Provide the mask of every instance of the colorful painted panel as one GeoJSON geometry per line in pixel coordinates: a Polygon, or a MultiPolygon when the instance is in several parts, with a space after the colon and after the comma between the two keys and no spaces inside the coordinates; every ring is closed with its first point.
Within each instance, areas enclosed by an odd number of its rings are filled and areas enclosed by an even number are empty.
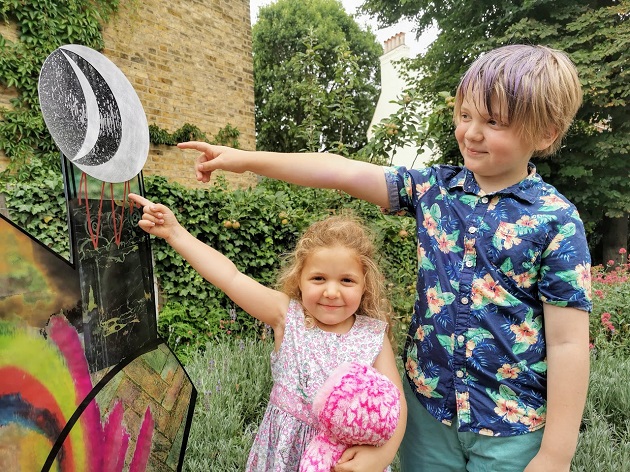
{"type": "Polygon", "coordinates": [[[97,52],[81,45],[66,45],[53,52],[42,67],[38,89],[44,119],[58,147],[70,157],[61,156],[66,198],[71,255],[68,262],[0,215],[0,471],[119,472],[170,471],[181,470],[196,397],[195,387],[177,359],[157,335],[156,294],[149,237],[136,226],[142,212],[127,199],[128,192],[143,194],[141,169],[148,152],[148,128],[143,109],[130,83],[113,63],[97,52]]]}
{"type": "Polygon", "coordinates": [[[79,279],[74,267],[66,260],[51,251],[0,215],[0,319],[11,321],[37,329],[44,328],[49,318],[54,314],[63,313],[78,330],[82,331],[82,312],[79,279]]]}
{"type": "Polygon", "coordinates": [[[181,364],[157,335],[154,280],[149,239],[136,227],[140,212],[124,197],[129,191],[142,192],[142,178],[123,184],[106,184],[88,177],[64,159],[64,169],[71,233],[72,263],[66,261],[6,219],[0,216],[0,471],[170,471],[181,470],[197,392],[181,364]]]}
{"type": "Polygon", "coordinates": [[[165,471],[180,470],[196,392],[184,369],[166,345],[156,340],[112,369],[90,376],[78,333],[62,314],[51,317],[43,333],[4,320],[0,321],[0,415],[0,468],[4,471],[56,470],[63,471],[165,471]]]}

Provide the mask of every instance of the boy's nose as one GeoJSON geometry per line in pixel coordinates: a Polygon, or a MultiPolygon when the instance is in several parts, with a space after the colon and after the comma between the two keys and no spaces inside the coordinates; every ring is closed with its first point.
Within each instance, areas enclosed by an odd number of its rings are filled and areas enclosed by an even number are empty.
{"type": "Polygon", "coordinates": [[[465,138],[472,141],[477,141],[483,138],[480,127],[476,124],[474,123],[470,123],[466,130],[465,134],[465,138]]]}

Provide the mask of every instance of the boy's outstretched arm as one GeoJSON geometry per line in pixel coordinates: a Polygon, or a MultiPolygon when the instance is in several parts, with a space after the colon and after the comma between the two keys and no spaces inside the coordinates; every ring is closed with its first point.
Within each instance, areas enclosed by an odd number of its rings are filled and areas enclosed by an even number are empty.
{"type": "Polygon", "coordinates": [[[253,279],[241,273],[230,259],[197,239],[181,226],[170,209],[163,205],[154,203],[139,195],[131,193],[128,197],[142,207],[144,212],[142,219],[138,224],[144,231],[155,236],[162,238],[186,260],[202,277],[225,293],[247,313],[272,327],[274,331],[279,330],[281,334],[284,324],[284,319],[290,299],[283,293],[264,286],[253,279]]]}
{"type": "Polygon", "coordinates": [[[540,450],[527,467],[524,472],[544,471],[549,472],[569,472],[571,461],[576,449],[581,421],[587,395],[589,371],[589,313],[573,308],[543,304],[547,355],[547,417],[540,450]]]}
{"type": "Polygon", "coordinates": [[[180,149],[193,149],[202,153],[196,160],[196,176],[199,181],[208,182],[212,171],[220,169],[239,173],[250,171],[260,175],[304,186],[320,188],[339,189],[355,197],[383,207],[390,207],[383,168],[374,164],[348,159],[335,154],[321,153],[283,153],[247,151],[195,141],[177,144],[180,149]]]}

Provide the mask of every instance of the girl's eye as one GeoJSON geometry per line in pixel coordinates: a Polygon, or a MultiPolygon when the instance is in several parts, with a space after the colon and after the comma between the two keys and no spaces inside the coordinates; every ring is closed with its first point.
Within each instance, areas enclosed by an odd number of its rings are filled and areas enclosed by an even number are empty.
{"type": "Polygon", "coordinates": [[[351,284],[354,283],[354,280],[349,278],[346,278],[342,279],[342,282],[347,284],[351,284]]]}

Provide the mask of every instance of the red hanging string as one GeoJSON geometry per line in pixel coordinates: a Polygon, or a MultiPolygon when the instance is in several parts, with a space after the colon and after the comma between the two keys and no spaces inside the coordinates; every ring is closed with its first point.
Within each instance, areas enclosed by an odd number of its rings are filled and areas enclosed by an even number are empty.
{"type": "Polygon", "coordinates": [[[82,202],[81,193],[84,183],[85,181],[86,183],[86,175],[83,171],[81,174],[79,185],[78,196],[78,200],[79,206],[82,202]]]}
{"type": "MultiPolygon", "coordinates": [[[[97,250],[102,218],[102,213],[105,189],[105,182],[102,182],[96,229],[92,228],[92,220],[90,210],[88,194],[88,181],[86,173],[82,172],[79,183],[78,198],[79,205],[85,203],[86,209],[86,217],[88,230],[93,247],[97,250]]],[[[134,203],[128,197],[130,190],[130,180],[123,183],[123,196],[121,208],[120,221],[118,219],[114,195],[114,184],[110,182],[110,198],[112,214],[112,223],[114,235],[114,240],[117,246],[120,245],[122,238],[125,214],[125,207],[129,204],[129,215],[133,211],[134,203]]]]}
{"type": "Polygon", "coordinates": [[[130,215],[133,208],[133,202],[127,198],[130,191],[130,180],[123,183],[123,193],[122,206],[120,218],[120,226],[118,226],[118,215],[117,215],[114,197],[113,184],[110,184],[110,195],[112,210],[112,216],[115,245],[119,246],[121,242],[123,231],[125,208],[128,202],[130,206],[129,213],[130,215]]]}
{"type": "Polygon", "coordinates": [[[81,192],[84,191],[84,200],[86,208],[86,218],[87,226],[91,241],[95,250],[98,246],[98,236],[100,232],[100,228],[102,211],[102,204],[104,188],[104,181],[103,183],[101,193],[101,199],[98,214],[96,231],[93,230],[90,211],[88,193],[88,182],[87,175],[83,172],[81,175],[78,196],[78,203],[82,204],[81,192]]]}

